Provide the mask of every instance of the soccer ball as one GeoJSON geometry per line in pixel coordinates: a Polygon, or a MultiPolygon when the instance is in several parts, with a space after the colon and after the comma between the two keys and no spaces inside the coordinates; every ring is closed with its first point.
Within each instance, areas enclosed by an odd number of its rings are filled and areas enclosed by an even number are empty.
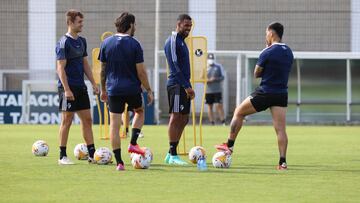
{"type": "Polygon", "coordinates": [[[74,156],[79,160],[87,160],[89,156],[88,149],[87,150],[87,145],[84,143],[80,143],[82,144],[77,144],[74,149],[74,156]]]}
{"type": "Polygon", "coordinates": [[[111,162],[112,160],[112,155],[110,150],[106,147],[103,147],[99,148],[95,151],[94,156],[94,160],[95,160],[97,164],[101,165],[105,165],[111,162]]]}
{"type": "Polygon", "coordinates": [[[32,146],[32,153],[36,156],[47,156],[48,152],[49,152],[49,148],[48,144],[44,141],[43,140],[39,140],[35,142],[32,146]]]}
{"type": "Polygon", "coordinates": [[[189,159],[192,163],[196,164],[199,158],[202,157],[206,158],[206,153],[204,148],[200,146],[196,146],[192,148],[191,149],[189,153],[189,159]]]}
{"type": "Polygon", "coordinates": [[[216,168],[229,168],[231,164],[232,159],[230,154],[226,153],[222,151],[215,153],[212,159],[213,166],[216,168]]]}
{"type": "Polygon", "coordinates": [[[145,169],[149,168],[150,165],[153,159],[153,155],[150,149],[145,147],[142,148],[145,152],[144,156],[143,156],[139,154],[132,153],[131,156],[131,162],[134,168],[137,169],[145,169]]]}

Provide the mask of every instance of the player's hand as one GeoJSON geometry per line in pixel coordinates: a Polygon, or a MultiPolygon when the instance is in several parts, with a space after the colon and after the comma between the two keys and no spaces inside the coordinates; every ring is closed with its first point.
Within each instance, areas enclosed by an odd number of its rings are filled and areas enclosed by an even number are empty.
{"type": "Polygon", "coordinates": [[[70,101],[74,101],[75,99],[75,98],[71,90],[65,90],[65,98],[70,101]]]}
{"type": "Polygon", "coordinates": [[[214,79],[216,78],[212,77],[208,79],[207,82],[212,82],[216,80],[214,79]]]}
{"type": "Polygon", "coordinates": [[[95,95],[99,95],[100,91],[98,86],[97,85],[93,85],[93,87],[92,85],[93,91],[95,95]]]}
{"type": "Polygon", "coordinates": [[[186,88],[185,91],[187,95],[188,98],[192,100],[193,99],[195,98],[195,93],[193,89],[191,88],[186,88]]]}
{"type": "Polygon", "coordinates": [[[106,102],[108,101],[108,96],[106,92],[107,91],[101,91],[100,98],[101,101],[106,102]]]}
{"type": "Polygon", "coordinates": [[[152,91],[148,91],[147,94],[147,98],[148,104],[146,105],[150,106],[153,102],[154,100],[154,96],[152,91]]]}

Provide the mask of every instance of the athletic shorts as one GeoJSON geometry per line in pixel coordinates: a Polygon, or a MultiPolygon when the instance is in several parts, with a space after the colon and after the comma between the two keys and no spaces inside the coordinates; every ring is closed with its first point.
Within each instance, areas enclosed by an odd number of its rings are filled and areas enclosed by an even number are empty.
{"type": "Polygon", "coordinates": [[[125,103],[129,104],[128,105],[128,109],[131,110],[143,107],[143,98],[141,93],[133,95],[121,95],[109,96],[108,99],[108,107],[110,112],[114,113],[118,113],[120,114],[124,112],[125,107],[125,103]]]}
{"type": "Polygon", "coordinates": [[[205,101],[206,99],[205,103],[207,104],[211,104],[209,105],[216,103],[222,104],[222,94],[221,92],[219,93],[207,93],[205,96],[205,101]]]}
{"type": "Polygon", "coordinates": [[[189,114],[190,112],[190,102],[191,102],[190,98],[188,98],[184,88],[179,85],[173,85],[167,87],[168,96],[169,108],[169,113],[174,113],[189,114]]]}
{"type": "Polygon", "coordinates": [[[286,93],[265,93],[261,90],[257,89],[251,94],[250,99],[250,100],[257,112],[263,111],[270,107],[275,106],[283,107],[287,107],[288,101],[288,94],[286,93]]]}
{"type": "Polygon", "coordinates": [[[75,112],[81,110],[90,109],[90,102],[86,86],[82,87],[70,86],[70,90],[71,90],[74,96],[75,100],[71,101],[66,99],[65,94],[65,92],[63,87],[59,87],[58,89],[59,101],[59,111],[75,112]]]}

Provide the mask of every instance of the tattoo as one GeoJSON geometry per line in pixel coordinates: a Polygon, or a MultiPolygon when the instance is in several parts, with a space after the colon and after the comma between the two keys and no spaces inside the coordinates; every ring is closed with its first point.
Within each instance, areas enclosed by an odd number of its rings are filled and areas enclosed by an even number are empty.
{"type": "Polygon", "coordinates": [[[236,127],[236,122],[233,120],[232,119],[230,126],[230,132],[231,134],[235,134],[236,133],[237,125],[236,127]]]}
{"type": "Polygon", "coordinates": [[[106,70],[105,72],[106,68],[106,63],[101,63],[101,71],[100,75],[101,81],[101,88],[104,89],[105,89],[106,79],[106,70]]]}

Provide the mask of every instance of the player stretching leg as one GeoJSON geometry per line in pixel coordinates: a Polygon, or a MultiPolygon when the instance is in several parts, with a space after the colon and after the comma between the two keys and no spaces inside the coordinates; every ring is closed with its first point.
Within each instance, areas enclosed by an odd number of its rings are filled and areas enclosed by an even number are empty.
{"type": "Polygon", "coordinates": [[[288,79],[293,61],[293,54],[290,48],[281,42],[284,26],[276,22],[269,25],[266,30],[266,44],[267,46],[260,55],[254,71],[255,78],[262,77],[261,82],[258,88],[236,108],[231,122],[230,131],[227,143],[216,145],[217,150],[227,151],[228,153],[232,153],[235,140],[242,126],[245,116],[258,112],[263,111],[270,107],[274,127],[277,135],[279,154],[280,156],[278,168],[280,170],[287,170],[286,156],[288,140],[286,130],[286,115],[288,100],[288,79]]]}

